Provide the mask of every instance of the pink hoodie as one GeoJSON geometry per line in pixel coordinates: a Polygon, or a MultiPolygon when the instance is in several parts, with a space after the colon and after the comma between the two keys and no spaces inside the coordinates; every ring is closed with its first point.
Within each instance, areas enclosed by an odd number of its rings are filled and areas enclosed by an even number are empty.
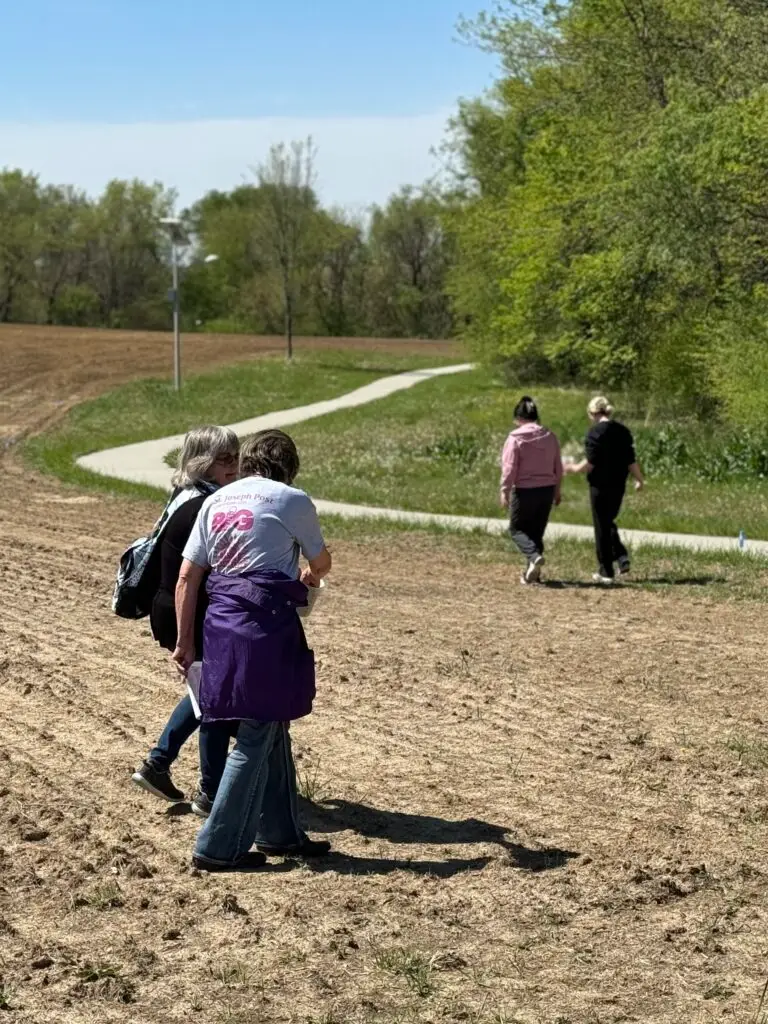
{"type": "Polygon", "coordinates": [[[559,485],[563,474],[560,446],[557,437],[549,430],[536,423],[526,423],[510,433],[504,446],[501,459],[501,499],[503,504],[507,507],[512,488],[521,489],[559,485]]]}

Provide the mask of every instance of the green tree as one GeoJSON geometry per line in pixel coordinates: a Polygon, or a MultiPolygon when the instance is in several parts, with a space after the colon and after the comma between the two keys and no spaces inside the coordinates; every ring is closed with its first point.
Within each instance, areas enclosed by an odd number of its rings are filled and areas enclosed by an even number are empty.
{"type": "Polygon", "coordinates": [[[42,244],[42,234],[40,220],[41,196],[38,179],[19,170],[5,170],[0,173],[0,322],[8,322],[15,318],[20,318],[20,300],[25,289],[34,282],[36,260],[39,256],[42,244]]]}
{"type": "Polygon", "coordinates": [[[462,105],[454,124],[454,147],[462,205],[453,222],[458,256],[449,284],[465,335],[481,357],[506,361],[515,374],[534,372],[608,386],[631,383],[665,399],[677,399],[703,410],[720,397],[716,385],[726,334],[734,338],[765,277],[768,128],[768,10],[752,0],[574,0],[570,5],[505,3],[464,29],[478,44],[499,54],[506,74],[486,100],[462,105]]]}
{"type": "Polygon", "coordinates": [[[445,288],[451,243],[443,218],[444,208],[440,198],[428,189],[420,190],[404,188],[383,208],[374,208],[370,231],[370,253],[371,267],[367,292],[371,327],[375,332],[390,336],[445,337],[451,333],[452,320],[445,288]]]}
{"type": "MultiPolygon", "coordinates": [[[[86,282],[88,273],[89,245],[93,224],[91,204],[85,195],[70,187],[51,187],[42,190],[39,214],[39,226],[42,236],[42,243],[36,262],[36,281],[43,308],[42,317],[47,324],[62,322],[61,315],[69,322],[76,306],[84,312],[83,299],[89,293],[90,312],[83,324],[91,323],[94,312],[93,290],[86,282]],[[80,302],[72,300],[79,291],[80,302]],[[69,297],[63,298],[68,291],[69,297]]],[[[75,323],[81,318],[76,315],[75,323]]]]}
{"type": "Polygon", "coordinates": [[[198,263],[189,267],[182,280],[183,299],[182,308],[191,320],[205,322],[221,320],[246,326],[256,331],[267,331],[267,319],[246,308],[244,297],[247,288],[254,275],[265,272],[265,265],[259,260],[254,248],[256,229],[257,207],[260,201],[259,188],[250,185],[240,187],[228,193],[215,191],[209,193],[184,214],[189,236],[196,240],[198,255],[217,254],[218,262],[213,266],[202,266],[198,263]]]}
{"type": "Polygon", "coordinates": [[[346,217],[339,211],[320,211],[316,223],[317,255],[312,288],[312,305],[320,330],[332,336],[348,336],[366,332],[365,313],[365,296],[368,253],[362,225],[346,217]]]}
{"type": "Polygon", "coordinates": [[[88,279],[100,300],[102,322],[108,326],[131,326],[149,328],[165,326],[167,319],[166,299],[169,277],[167,267],[167,247],[159,221],[173,210],[174,195],[158,183],[151,185],[135,181],[111,181],[94,207],[93,216],[88,279]]]}

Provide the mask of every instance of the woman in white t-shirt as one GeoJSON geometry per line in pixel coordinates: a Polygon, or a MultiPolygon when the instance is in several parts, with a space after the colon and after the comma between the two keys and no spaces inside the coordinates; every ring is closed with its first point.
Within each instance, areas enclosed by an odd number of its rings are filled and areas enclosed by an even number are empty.
{"type": "Polygon", "coordinates": [[[298,821],[295,773],[290,744],[289,723],[310,713],[315,692],[314,656],[308,647],[297,609],[307,605],[307,587],[317,586],[332,566],[314,506],[307,494],[292,485],[299,469],[299,455],[291,438],[279,429],[259,433],[241,445],[241,478],[205,501],[186,546],[176,596],[179,641],[173,658],[183,672],[195,661],[194,622],[198,591],[206,572],[209,602],[204,625],[204,652],[199,704],[205,721],[240,720],[237,743],[228,760],[210,817],[198,836],[193,861],[196,866],[210,871],[250,870],[264,864],[265,854],[313,857],[326,855],[331,844],[309,840],[298,821]],[[300,572],[300,556],[309,564],[300,572]]]}

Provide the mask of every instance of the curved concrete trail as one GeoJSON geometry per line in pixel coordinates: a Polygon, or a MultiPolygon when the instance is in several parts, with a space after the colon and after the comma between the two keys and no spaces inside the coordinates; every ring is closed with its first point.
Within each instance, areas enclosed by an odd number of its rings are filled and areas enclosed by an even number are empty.
{"type": "MultiPolygon", "coordinates": [[[[460,373],[472,369],[472,363],[412,371],[382,378],[337,398],[280,411],[276,411],[230,425],[239,436],[250,434],[262,429],[281,428],[341,410],[360,406],[412,387],[420,382],[444,375],[460,373]]],[[[172,470],[164,461],[168,453],[181,446],[184,435],[180,434],[149,441],[122,446],[83,456],[76,461],[78,466],[96,473],[129,481],[170,489],[172,470]]]]}
{"type": "MultiPolygon", "coordinates": [[[[472,364],[461,364],[441,368],[417,370],[386,377],[334,399],[266,414],[230,425],[240,436],[262,429],[285,427],[330,413],[366,404],[440,376],[472,370],[472,364]]],[[[77,461],[77,466],[98,474],[170,490],[172,470],[164,461],[167,454],[181,445],[184,434],[127,445],[82,456],[77,461]]],[[[339,515],[348,518],[377,518],[417,524],[439,525],[447,528],[503,535],[507,530],[507,521],[502,518],[489,518],[418,512],[349,504],[315,499],[319,513],[339,515]]],[[[696,550],[725,551],[738,549],[737,538],[629,530],[621,530],[624,540],[633,546],[664,545],[696,550]]],[[[593,540],[593,528],[586,526],[549,523],[547,539],[562,538],[593,540]]],[[[768,557],[768,541],[750,541],[748,552],[768,557]]]]}

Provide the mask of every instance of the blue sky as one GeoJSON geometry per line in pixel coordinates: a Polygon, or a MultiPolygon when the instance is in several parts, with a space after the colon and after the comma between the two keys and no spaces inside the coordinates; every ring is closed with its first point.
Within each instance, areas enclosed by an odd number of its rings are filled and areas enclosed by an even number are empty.
{"type": "Polygon", "coordinates": [[[406,184],[418,184],[440,172],[441,161],[434,156],[460,96],[477,96],[492,83],[496,68],[493,59],[455,40],[459,15],[473,16],[487,4],[480,0],[217,0],[16,0],[3,10],[0,68],[0,164],[36,172],[46,182],[76,184],[94,195],[113,177],[159,180],[178,191],[179,206],[187,205],[211,188],[228,189],[249,180],[250,168],[261,161],[272,143],[312,136],[318,148],[318,189],[324,202],[359,212],[406,184]]]}
{"type": "Polygon", "coordinates": [[[460,0],[221,0],[22,0],[4,5],[0,73],[0,121],[47,121],[51,120],[120,122],[276,116],[361,116],[423,114],[452,105],[458,95],[478,93],[487,83],[493,66],[488,57],[455,41],[455,26],[460,12],[471,15],[484,5],[476,0],[463,7],[460,0]]]}

